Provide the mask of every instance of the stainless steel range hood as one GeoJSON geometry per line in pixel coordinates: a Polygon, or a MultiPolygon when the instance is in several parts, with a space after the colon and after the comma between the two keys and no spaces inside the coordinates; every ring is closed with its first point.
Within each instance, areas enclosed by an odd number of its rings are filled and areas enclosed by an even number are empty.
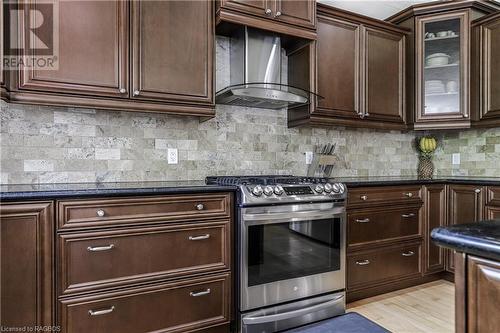
{"type": "Polygon", "coordinates": [[[230,85],[216,93],[216,103],[268,109],[277,109],[308,104],[311,93],[300,88],[292,87],[282,83],[281,67],[282,69],[281,40],[279,35],[247,27],[243,27],[231,37],[230,48],[230,85]]]}

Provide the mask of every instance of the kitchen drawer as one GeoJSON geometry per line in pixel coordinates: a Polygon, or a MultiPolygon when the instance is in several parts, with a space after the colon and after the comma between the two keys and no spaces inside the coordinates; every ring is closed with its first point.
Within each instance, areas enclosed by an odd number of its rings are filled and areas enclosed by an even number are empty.
{"type": "Polygon", "coordinates": [[[231,194],[220,194],[190,195],[156,197],[78,200],[58,201],[58,229],[67,229],[89,227],[93,228],[120,225],[157,222],[195,220],[230,217],[231,211],[231,194]]]}
{"type": "Polygon", "coordinates": [[[133,282],[141,282],[159,278],[178,277],[196,273],[203,273],[230,268],[230,221],[221,221],[196,225],[191,224],[148,228],[139,228],[113,231],[59,234],[58,238],[59,254],[59,294],[63,294],[93,290],[98,288],[111,287],[133,282]]]}
{"type": "Polygon", "coordinates": [[[406,208],[388,209],[379,208],[377,209],[360,209],[352,211],[348,213],[348,246],[361,245],[368,243],[390,240],[406,238],[413,236],[420,236],[421,232],[419,214],[420,207],[415,206],[406,208]]]}
{"type": "Polygon", "coordinates": [[[349,189],[348,198],[348,209],[350,205],[362,206],[374,205],[399,204],[410,203],[415,202],[422,203],[421,186],[386,186],[384,187],[366,187],[349,189]]]}
{"type": "Polygon", "coordinates": [[[347,276],[349,289],[359,289],[373,284],[384,283],[391,280],[414,276],[420,276],[421,268],[420,270],[421,248],[420,244],[406,244],[404,245],[392,246],[347,256],[347,267],[348,271],[347,276]]]}
{"type": "Polygon", "coordinates": [[[499,206],[500,208],[500,187],[490,186],[491,187],[487,187],[487,194],[486,205],[495,206],[499,206]]]}
{"type": "Polygon", "coordinates": [[[184,332],[205,327],[226,323],[230,321],[230,273],[215,276],[170,283],[145,286],[86,297],[63,299],[59,300],[59,321],[62,326],[62,332],[71,333],[91,332],[96,333],[151,332],[184,332]]]}

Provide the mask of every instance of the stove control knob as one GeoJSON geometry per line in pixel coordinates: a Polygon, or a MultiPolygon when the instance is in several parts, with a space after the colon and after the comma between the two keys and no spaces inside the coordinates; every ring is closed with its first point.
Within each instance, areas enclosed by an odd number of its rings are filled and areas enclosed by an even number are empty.
{"type": "Polygon", "coordinates": [[[324,189],[324,186],[320,184],[319,184],[315,186],[315,191],[318,193],[323,193],[324,189]]]}
{"type": "Polygon", "coordinates": [[[263,191],[263,190],[262,186],[258,185],[257,185],[252,189],[252,193],[253,195],[258,197],[262,195],[263,191]]]}
{"type": "Polygon", "coordinates": [[[324,186],[324,188],[325,192],[330,193],[332,190],[332,184],[328,183],[327,182],[324,186]]]}
{"type": "Polygon", "coordinates": [[[284,190],[282,186],[281,185],[277,185],[276,187],[275,185],[274,192],[275,194],[279,196],[283,194],[284,192],[284,190]]]}
{"type": "Polygon", "coordinates": [[[340,188],[340,193],[343,194],[345,192],[346,188],[344,184],[342,183],[338,183],[338,184],[340,188]]]}
{"type": "Polygon", "coordinates": [[[269,196],[273,194],[273,188],[270,186],[266,186],[263,191],[266,196],[269,196]]]}
{"type": "Polygon", "coordinates": [[[340,193],[340,187],[338,183],[334,183],[336,184],[333,184],[333,192],[336,193],[340,193]]]}

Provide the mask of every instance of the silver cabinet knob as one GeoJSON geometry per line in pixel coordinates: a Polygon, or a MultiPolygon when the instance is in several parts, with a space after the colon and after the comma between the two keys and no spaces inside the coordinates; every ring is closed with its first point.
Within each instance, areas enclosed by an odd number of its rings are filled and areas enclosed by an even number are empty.
{"type": "Polygon", "coordinates": [[[364,201],[365,201],[369,198],[368,197],[367,195],[364,195],[360,196],[360,199],[364,201]]]}
{"type": "Polygon", "coordinates": [[[198,211],[200,211],[204,209],[205,208],[203,204],[201,203],[200,203],[195,206],[198,211]]]}
{"type": "Polygon", "coordinates": [[[272,14],[272,10],[268,8],[268,9],[265,10],[265,14],[267,15],[271,15],[272,14]]]}
{"type": "Polygon", "coordinates": [[[99,208],[96,212],[97,216],[100,217],[104,217],[105,215],[105,214],[104,210],[100,209],[99,208]]]}
{"type": "Polygon", "coordinates": [[[413,193],[409,192],[407,193],[404,194],[404,195],[409,198],[412,198],[413,197],[413,193]]]}
{"type": "Polygon", "coordinates": [[[275,17],[275,18],[280,16],[283,14],[279,11],[277,12],[276,13],[274,17],[275,17]]]}
{"type": "Polygon", "coordinates": [[[476,193],[480,193],[481,191],[481,189],[475,189],[474,192],[476,193]]]}
{"type": "Polygon", "coordinates": [[[414,255],[415,253],[412,251],[407,251],[409,252],[404,252],[403,251],[402,256],[409,257],[414,255]]]}
{"type": "Polygon", "coordinates": [[[139,90],[135,90],[133,94],[135,96],[139,96],[140,92],[139,90]]]}
{"type": "Polygon", "coordinates": [[[123,94],[127,92],[125,88],[122,88],[118,91],[122,94],[123,94]]]}

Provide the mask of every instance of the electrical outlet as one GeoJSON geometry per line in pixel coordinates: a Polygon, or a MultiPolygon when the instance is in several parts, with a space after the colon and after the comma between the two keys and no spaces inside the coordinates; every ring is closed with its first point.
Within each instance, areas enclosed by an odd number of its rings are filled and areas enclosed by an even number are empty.
{"type": "Polygon", "coordinates": [[[168,164],[178,164],[178,150],[175,148],[169,148],[167,152],[167,158],[168,164]]]}
{"type": "Polygon", "coordinates": [[[455,165],[459,165],[460,163],[460,153],[455,153],[453,154],[452,155],[452,164],[455,165]]]}
{"type": "Polygon", "coordinates": [[[308,151],[305,153],[306,159],[306,164],[308,165],[312,164],[313,157],[313,153],[312,151],[308,151]]]}

